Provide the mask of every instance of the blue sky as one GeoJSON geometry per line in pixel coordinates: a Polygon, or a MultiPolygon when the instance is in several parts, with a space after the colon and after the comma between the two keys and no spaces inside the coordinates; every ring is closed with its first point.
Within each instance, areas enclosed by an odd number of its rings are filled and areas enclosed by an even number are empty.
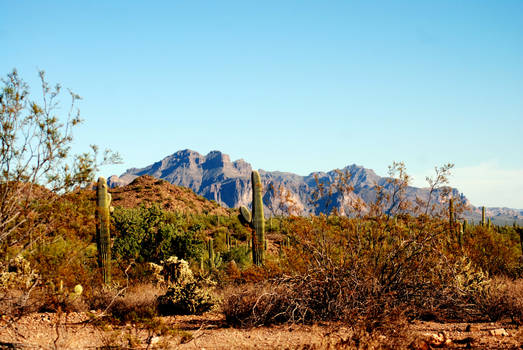
{"type": "Polygon", "coordinates": [[[523,1],[100,1],[0,1],[0,74],[4,76],[15,67],[37,93],[37,70],[44,69],[50,82],[59,82],[83,96],[80,106],[85,123],[75,131],[75,150],[80,153],[91,143],[120,152],[125,164],[103,168],[103,175],[120,174],[127,168],[145,166],[181,149],[189,148],[204,154],[217,149],[236,159],[243,158],[257,168],[295,172],[304,175],[316,170],[330,170],[354,163],[371,168],[382,176],[391,162],[404,160],[417,185],[423,185],[424,175],[430,175],[435,165],[451,162],[457,165],[450,183],[464,192],[475,205],[523,207],[523,10],[523,1]]]}

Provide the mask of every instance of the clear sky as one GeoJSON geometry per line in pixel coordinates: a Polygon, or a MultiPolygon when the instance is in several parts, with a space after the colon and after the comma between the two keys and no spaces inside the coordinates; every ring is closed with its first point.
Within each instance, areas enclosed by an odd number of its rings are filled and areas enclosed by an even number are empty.
{"type": "Polygon", "coordinates": [[[391,161],[404,161],[418,186],[423,185],[424,175],[430,175],[435,165],[451,162],[457,165],[450,183],[465,193],[475,205],[523,207],[523,1],[281,1],[46,1],[0,0],[0,74],[4,76],[15,67],[37,93],[37,70],[44,69],[50,82],[59,82],[84,97],[80,105],[85,122],[76,132],[74,150],[80,152],[92,143],[120,152],[125,164],[103,168],[103,175],[120,174],[128,168],[146,166],[185,147],[203,153],[218,149],[235,159],[243,158],[257,168],[295,172],[304,175],[316,170],[329,170],[356,163],[384,175],[391,161]]]}

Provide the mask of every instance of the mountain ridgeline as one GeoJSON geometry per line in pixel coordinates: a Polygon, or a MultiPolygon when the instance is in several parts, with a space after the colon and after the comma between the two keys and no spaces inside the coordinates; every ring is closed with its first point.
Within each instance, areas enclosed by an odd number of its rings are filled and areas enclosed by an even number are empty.
{"type": "MultiPolygon", "coordinates": [[[[363,213],[367,212],[376,199],[375,185],[384,186],[386,190],[390,185],[386,177],[380,177],[372,170],[353,164],[342,169],[325,172],[314,172],[306,176],[277,171],[271,172],[260,170],[261,181],[265,191],[263,199],[267,216],[285,214],[290,211],[302,215],[325,213],[335,208],[341,215],[351,215],[354,211],[354,206],[359,203],[363,213]],[[340,174],[351,174],[346,184],[354,189],[348,193],[334,189],[329,196],[326,192],[318,198],[318,183],[331,184],[340,182],[340,174]]],[[[155,163],[143,168],[131,168],[119,177],[114,175],[107,180],[110,187],[117,187],[129,184],[139,176],[148,175],[165,180],[175,185],[191,188],[197,194],[231,208],[237,208],[242,205],[249,206],[252,198],[252,189],[250,185],[251,165],[242,159],[232,162],[227,154],[215,150],[204,156],[192,150],[181,150],[155,163]]],[[[523,220],[523,211],[504,208],[489,208],[486,213],[495,220],[509,222],[523,220]]],[[[473,207],[462,193],[453,188],[450,195],[471,206],[471,211],[465,216],[478,221],[481,209],[473,207]]],[[[409,186],[406,190],[407,200],[414,202],[416,197],[426,200],[429,193],[428,189],[409,186]]]]}

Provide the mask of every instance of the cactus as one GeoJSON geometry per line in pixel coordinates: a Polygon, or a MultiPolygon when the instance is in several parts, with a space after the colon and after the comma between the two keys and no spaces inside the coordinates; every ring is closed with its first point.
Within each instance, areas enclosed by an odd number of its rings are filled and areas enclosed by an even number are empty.
{"type": "Polygon", "coordinates": [[[83,291],[83,287],[79,284],[78,284],[74,287],[73,291],[69,293],[68,297],[70,302],[77,300],[82,295],[83,291]]]}
{"type": "Polygon", "coordinates": [[[490,229],[492,225],[491,222],[491,218],[488,218],[487,225],[488,229],[490,229]]]}
{"type": "Polygon", "coordinates": [[[251,213],[245,206],[241,206],[240,209],[240,213],[239,217],[241,222],[244,224],[251,225],[252,218],[251,213]]]}
{"type": "Polygon", "coordinates": [[[463,237],[464,229],[464,225],[462,223],[458,223],[458,243],[461,248],[462,246],[463,237]]]}
{"type": "Polygon", "coordinates": [[[468,224],[467,220],[464,220],[463,223],[463,231],[465,232],[467,230],[468,224]]]}
{"type": "Polygon", "coordinates": [[[98,179],[97,192],[96,221],[97,246],[98,250],[98,264],[102,271],[102,276],[104,284],[109,284],[111,280],[111,256],[110,233],[110,213],[112,208],[110,207],[111,199],[111,194],[108,193],[106,180],[103,176],[98,179]]]}
{"type": "Polygon", "coordinates": [[[228,251],[232,250],[231,249],[232,244],[231,241],[231,236],[229,232],[227,231],[225,235],[226,235],[225,240],[226,246],[228,251]]]}
{"type": "Polygon", "coordinates": [[[449,226],[452,227],[453,227],[454,223],[454,215],[453,198],[449,199],[449,226]]]}
{"type": "Polygon", "coordinates": [[[215,260],[213,246],[213,239],[211,238],[209,238],[208,243],[207,241],[208,245],[207,247],[208,249],[209,265],[212,270],[213,269],[215,268],[215,260]]]}
{"type": "Polygon", "coordinates": [[[514,224],[516,232],[519,233],[520,239],[521,248],[522,256],[523,258],[523,228],[515,225],[514,224]]]}
{"type": "Polygon", "coordinates": [[[485,226],[485,208],[483,205],[482,210],[482,215],[481,222],[481,226],[485,226]]]}
{"type": "Polygon", "coordinates": [[[256,265],[262,265],[264,261],[264,255],[265,251],[264,247],[265,237],[265,221],[263,212],[262,189],[261,180],[258,171],[252,171],[251,177],[253,194],[252,205],[252,213],[244,206],[240,207],[240,213],[239,217],[241,222],[250,226],[255,231],[252,237],[252,249],[253,263],[256,265]]]}

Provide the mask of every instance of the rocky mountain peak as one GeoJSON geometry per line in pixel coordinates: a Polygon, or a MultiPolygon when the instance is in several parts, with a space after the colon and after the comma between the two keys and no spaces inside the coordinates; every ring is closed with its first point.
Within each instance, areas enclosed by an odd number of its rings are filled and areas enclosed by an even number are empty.
{"type": "MultiPolygon", "coordinates": [[[[250,179],[252,167],[249,163],[242,159],[231,161],[230,156],[219,151],[212,151],[204,156],[195,151],[185,149],[174,153],[155,163],[143,168],[131,168],[119,177],[115,176],[110,177],[108,183],[112,187],[118,187],[129,183],[139,176],[148,175],[168,181],[169,183],[190,188],[196,193],[228,207],[238,207],[242,205],[250,205],[252,194],[250,179]]],[[[368,204],[373,203],[376,197],[375,185],[388,186],[387,178],[378,176],[373,170],[352,163],[341,169],[324,172],[314,172],[306,176],[302,176],[287,172],[259,170],[265,190],[264,199],[268,213],[278,205],[278,201],[284,200],[276,189],[284,188],[294,203],[295,207],[300,208],[300,214],[318,213],[326,210],[325,205],[330,202],[342,212],[349,213],[351,202],[360,201],[368,204]],[[313,203],[312,194],[317,188],[316,179],[325,184],[335,183],[339,177],[340,170],[350,174],[349,183],[355,190],[348,195],[334,192],[330,201],[322,201],[313,203]]],[[[412,203],[417,198],[428,198],[428,189],[409,186],[407,190],[407,197],[412,203]]],[[[468,204],[466,197],[456,189],[451,189],[451,197],[458,198],[468,204]]],[[[517,218],[520,213],[510,212],[511,216],[517,218]]],[[[477,209],[472,207],[471,213],[476,215],[477,209]]],[[[509,213],[509,210],[499,210],[495,212],[509,213]]]]}

